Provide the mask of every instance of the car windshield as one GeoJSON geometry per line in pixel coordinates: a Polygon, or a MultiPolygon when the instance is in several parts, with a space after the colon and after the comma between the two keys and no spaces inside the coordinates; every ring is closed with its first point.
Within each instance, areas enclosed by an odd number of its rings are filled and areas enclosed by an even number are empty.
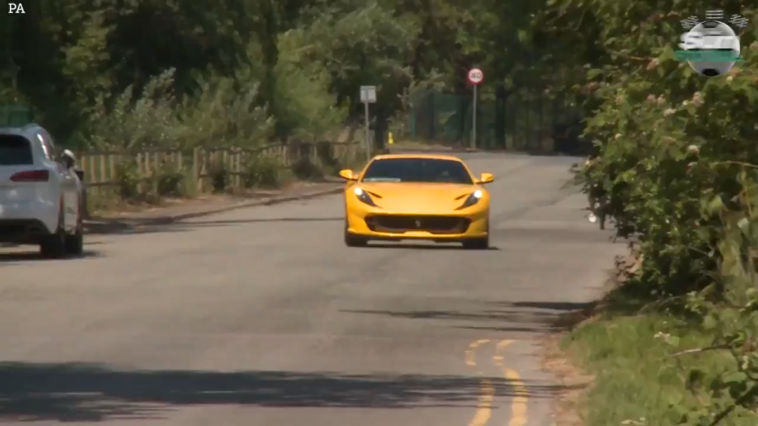
{"type": "Polygon", "coordinates": [[[461,162],[452,160],[421,158],[392,158],[388,159],[379,159],[372,162],[364,174],[362,182],[402,182],[437,183],[473,184],[471,176],[461,162]]]}

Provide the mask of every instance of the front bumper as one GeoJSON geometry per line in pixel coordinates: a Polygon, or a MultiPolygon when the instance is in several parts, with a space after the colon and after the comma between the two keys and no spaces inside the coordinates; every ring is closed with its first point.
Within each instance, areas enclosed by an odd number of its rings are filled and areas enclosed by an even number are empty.
{"type": "Polygon", "coordinates": [[[405,212],[385,212],[377,209],[353,210],[347,210],[347,232],[352,235],[377,240],[431,240],[441,242],[455,242],[487,237],[489,230],[489,209],[479,208],[466,213],[458,212],[441,214],[437,213],[405,212]]]}

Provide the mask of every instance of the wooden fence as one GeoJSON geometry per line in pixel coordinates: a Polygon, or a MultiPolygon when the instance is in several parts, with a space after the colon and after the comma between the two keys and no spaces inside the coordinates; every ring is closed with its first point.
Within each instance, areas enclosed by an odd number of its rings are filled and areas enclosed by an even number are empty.
{"type": "Polygon", "coordinates": [[[324,143],[302,143],[270,145],[254,148],[196,148],[190,151],[177,149],[148,149],[133,153],[115,152],[83,152],[78,154],[79,166],[84,170],[84,179],[88,188],[111,187],[119,184],[118,173],[121,166],[130,162],[136,165],[136,179],[143,185],[162,171],[168,170],[186,173],[194,190],[200,194],[211,187],[210,183],[214,170],[223,169],[230,178],[228,183],[232,189],[238,189],[243,187],[248,165],[255,159],[265,158],[274,160],[284,168],[291,167],[295,162],[307,159],[318,166],[324,166],[337,161],[341,164],[354,164],[365,156],[365,150],[361,143],[324,143]]]}

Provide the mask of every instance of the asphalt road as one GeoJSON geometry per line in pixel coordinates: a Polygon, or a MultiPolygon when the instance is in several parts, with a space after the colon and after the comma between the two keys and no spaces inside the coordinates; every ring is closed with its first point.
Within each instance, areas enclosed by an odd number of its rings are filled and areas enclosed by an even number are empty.
{"type": "Polygon", "coordinates": [[[550,399],[559,389],[539,367],[539,340],[559,312],[580,307],[598,294],[614,257],[624,249],[585,219],[586,199],[574,189],[562,189],[572,158],[467,154],[475,172],[493,172],[492,251],[464,251],[455,246],[402,244],[350,249],[342,245],[343,207],[339,196],[234,211],[172,225],[148,228],[143,234],[90,236],[84,259],[50,261],[3,248],[0,259],[0,422],[81,423],[199,426],[244,425],[370,426],[429,425],[550,425],[550,399]]]}

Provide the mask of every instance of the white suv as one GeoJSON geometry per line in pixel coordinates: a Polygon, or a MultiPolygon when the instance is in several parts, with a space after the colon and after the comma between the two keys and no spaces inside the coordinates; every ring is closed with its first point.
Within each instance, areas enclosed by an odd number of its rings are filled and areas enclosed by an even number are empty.
{"type": "Polygon", "coordinates": [[[75,170],[75,159],[69,151],[59,161],[55,155],[53,139],[45,129],[34,123],[20,128],[0,128],[0,243],[30,244],[39,245],[41,254],[46,257],[62,257],[67,254],[80,255],[83,251],[83,233],[82,216],[83,184],[75,170]]]}

